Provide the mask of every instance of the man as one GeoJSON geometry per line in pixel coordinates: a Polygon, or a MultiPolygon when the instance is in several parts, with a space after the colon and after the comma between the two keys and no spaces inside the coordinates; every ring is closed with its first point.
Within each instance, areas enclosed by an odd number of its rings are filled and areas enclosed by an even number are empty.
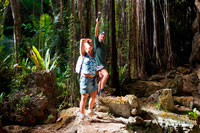
{"type": "Polygon", "coordinates": [[[99,72],[99,76],[98,91],[98,95],[101,95],[103,93],[104,89],[104,87],[108,78],[109,75],[106,69],[106,51],[104,42],[105,40],[105,33],[103,32],[99,34],[99,29],[100,19],[98,18],[97,17],[95,29],[95,33],[94,48],[95,58],[97,65],[97,71],[99,72]]]}

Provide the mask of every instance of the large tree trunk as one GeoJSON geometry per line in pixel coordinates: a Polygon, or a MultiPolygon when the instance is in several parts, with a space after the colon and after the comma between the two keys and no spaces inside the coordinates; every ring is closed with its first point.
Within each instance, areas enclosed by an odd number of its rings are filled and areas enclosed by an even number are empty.
{"type": "Polygon", "coordinates": [[[79,21],[80,25],[79,23],[80,29],[80,38],[86,37],[85,36],[84,28],[85,30],[84,25],[83,19],[84,21],[83,16],[83,11],[84,13],[83,6],[83,0],[78,0],[78,15],[79,21]]]}
{"type": "Polygon", "coordinates": [[[119,95],[120,94],[118,77],[117,58],[117,51],[116,40],[116,36],[115,32],[116,34],[115,23],[115,1],[113,0],[111,0],[111,30],[112,28],[111,33],[112,47],[111,51],[112,49],[112,56],[111,65],[112,63],[111,72],[111,86],[114,88],[116,88],[116,95],[119,95]]]}
{"type": "Polygon", "coordinates": [[[145,79],[147,75],[146,73],[145,56],[146,52],[145,54],[145,24],[144,19],[145,21],[144,16],[144,9],[146,8],[145,1],[137,0],[137,4],[136,8],[137,14],[137,27],[138,25],[137,34],[137,43],[135,49],[136,47],[136,51],[137,55],[135,55],[136,61],[137,77],[135,78],[145,79]]]}
{"type": "Polygon", "coordinates": [[[79,96],[75,94],[77,94],[76,87],[76,83],[77,79],[76,77],[75,68],[74,70],[76,63],[76,57],[75,59],[76,53],[76,45],[75,30],[75,13],[74,4],[74,0],[71,0],[71,13],[70,18],[71,16],[70,21],[71,19],[70,23],[70,27],[71,31],[70,30],[71,35],[71,39],[70,37],[71,43],[71,51],[72,55],[71,56],[72,62],[71,66],[72,70],[71,87],[71,104],[74,104],[74,106],[78,106],[78,104],[76,102],[76,96],[79,96]]]}
{"type": "Polygon", "coordinates": [[[152,0],[153,15],[153,28],[154,26],[153,31],[153,56],[156,62],[156,66],[161,67],[161,63],[159,54],[158,49],[158,45],[157,30],[157,24],[156,13],[155,0],[152,0]]]}
{"type": "Polygon", "coordinates": [[[164,9],[165,13],[164,12],[165,16],[164,23],[165,29],[164,27],[165,31],[165,44],[167,52],[166,51],[167,63],[167,69],[172,69],[174,66],[173,55],[171,43],[170,30],[170,24],[169,13],[168,4],[168,0],[164,0],[164,7],[165,11],[164,9]]]}
{"type": "Polygon", "coordinates": [[[192,44],[192,52],[189,59],[189,63],[193,66],[198,65],[200,64],[200,2],[197,0],[195,0],[195,5],[197,9],[197,14],[196,18],[193,23],[192,28],[194,35],[194,36],[192,44]]]}
{"type": "Polygon", "coordinates": [[[131,79],[131,59],[132,61],[131,54],[132,48],[133,46],[131,45],[135,44],[133,42],[135,41],[132,41],[136,38],[133,37],[134,31],[134,27],[133,27],[135,22],[133,18],[134,12],[134,8],[133,1],[131,0],[129,1],[129,5],[131,5],[129,9],[129,20],[128,18],[129,22],[129,30],[128,28],[129,33],[129,37],[128,50],[128,62],[127,69],[128,77],[126,78],[131,79]]]}
{"type": "Polygon", "coordinates": [[[22,37],[21,24],[21,20],[20,13],[19,2],[18,4],[17,0],[10,0],[11,7],[12,11],[12,14],[14,22],[14,37],[15,51],[16,61],[17,65],[19,63],[18,56],[18,46],[21,47],[22,47],[22,37]]]}
{"type": "Polygon", "coordinates": [[[133,40],[133,54],[132,52],[133,57],[131,66],[132,70],[131,68],[132,72],[131,70],[132,75],[131,73],[132,78],[136,79],[138,77],[137,64],[137,54],[138,56],[137,51],[137,47],[138,31],[138,18],[137,20],[138,16],[137,0],[134,0],[132,4],[133,8],[133,21],[132,19],[133,23],[133,38],[132,36],[133,40]]]}
{"type": "Polygon", "coordinates": [[[60,24],[62,29],[63,21],[63,15],[62,17],[63,11],[63,4],[62,0],[60,0],[60,24]]]}
{"type": "Polygon", "coordinates": [[[87,10],[86,23],[86,37],[90,37],[91,23],[91,6],[90,6],[92,2],[91,0],[86,0],[85,8],[86,7],[87,7],[86,10],[87,10]]]}
{"type": "Polygon", "coordinates": [[[98,10],[99,12],[98,7],[99,1],[97,0],[95,0],[95,18],[99,17],[98,16],[98,10]]]}

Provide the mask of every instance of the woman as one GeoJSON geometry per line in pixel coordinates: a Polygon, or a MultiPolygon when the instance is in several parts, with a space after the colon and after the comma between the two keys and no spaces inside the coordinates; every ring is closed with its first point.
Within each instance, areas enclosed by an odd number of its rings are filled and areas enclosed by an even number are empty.
{"type": "Polygon", "coordinates": [[[81,39],[80,42],[80,52],[81,56],[86,56],[82,58],[84,59],[83,60],[82,67],[80,71],[81,71],[80,84],[80,91],[81,95],[80,108],[80,116],[82,120],[84,119],[85,115],[85,107],[88,95],[90,94],[89,106],[88,111],[88,116],[94,115],[93,114],[93,108],[95,101],[95,100],[97,93],[98,87],[96,79],[96,64],[95,59],[93,53],[93,47],[92,40],[90,39],[81,39]]]}

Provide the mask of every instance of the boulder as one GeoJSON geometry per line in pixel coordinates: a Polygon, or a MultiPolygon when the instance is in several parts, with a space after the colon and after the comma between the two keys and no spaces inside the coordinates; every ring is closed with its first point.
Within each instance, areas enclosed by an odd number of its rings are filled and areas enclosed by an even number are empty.
{"type": "Polygon", "coordinates": [[[117,116],[120,116],[128,118],[128,117],[132,115],[136,115],[140,113],[141,109],[139,105],[139,103],[136,96],[132,95],[128,95],[124,97],[110,97],[112,96],[106,97],[98,97],[98,101],[103,105],[108,107],[111,113],[112,113],[117,116]]]}
{"type": "Polygon", "coordinates": [[[183,81],[182,76],[178,75],[177,76],[176,75],[174,79],[167,79],[165,82],[164,88],[167,88],[172,89],[172,93],[175,94],[178,92],[180,92],[181,89],[182,91],[183,85],[183,81]]]}
{"type": "Polygon", "coordinates": [[[161,89],[163,90],[159,90],[157,91],[148,98],[148,101],[154,103],[160,103],[160,107],[164,110],[170,111],[174,111],[175,110],[174,101],[172,95],[172,90],[170,89],[161,89]]]}
{"type": "Polygon", "coordinates": [[[189,108],[192,109],[194,104],[194,98],[190,96],[183,96],[177,97],[179,96],[174,96],[174,101],[175,103],[189,108]]]}
{"type": "Polygon", "coordinates": [[[159,101],[161,105],[161,108],[164,110],[170,111],[174,111],[175,109],[174,103],[172,95],[172,90],[170,89],[164,89],[163,88],[162,93],[159,97],[159,101]]]}
{"type": "Polygon", "coordinates": [[[126,85],[122,88],[125,92],[127,94],[132,94],[139,98],[142,97],[148,97],[155,92],[155,91],[163,88],[163,84],[161,82],[153,81],[144,81],[139,80],[135,81],[131,83],[126,85]]]}
{"type": "Polygon", "coordinates": [[[194,95],[198,94],[198,88],[200,81],[198,78],[197,73],[195,72],[188,75],[185,75],[181,78],[183,78],[183,86],[182,90],[179,91],[181,91],[185,94],[190,95],[194,95]]]}
{"type": "Polygon", "coordinates": [[[3,127],[3,132],[0,133],[26,133],[31,132],[32,127],[28,127],[16,125],[9,125],[11,126],[7,126],[3,127]]]}
{"type": "Polygon", "coordinates": [[[57,112],[56,107],[57,88],[56,81],[56,77],[53,71],[38,71],[40,72],[35,72],[27,76],[25,79],[26,86],[24,90],[20,90],[20,91],[13,94],[13,96],[10,96],[8,100],[4,101],[3,107],[0,111],[0,112],[2,116],[3,122],[8,123],[13,122],[11,123],[16,123],[25,125],[29,125],[45,123],[51,123],[56,121],[57,112]],[[3,112],[3,114],[1,110],[5,111],[3,112]]]}

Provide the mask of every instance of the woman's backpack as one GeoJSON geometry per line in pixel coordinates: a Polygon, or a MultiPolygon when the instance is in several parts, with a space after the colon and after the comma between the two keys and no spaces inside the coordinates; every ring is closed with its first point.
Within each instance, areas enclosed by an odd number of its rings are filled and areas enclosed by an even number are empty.
{"type": "Polygon", "coordinates": [[[80,76],[81,72],[82,66],[85,56],[79,56],[78,60],[77,61],[75,70],[77,74],[78,73],[80,76]]]}

